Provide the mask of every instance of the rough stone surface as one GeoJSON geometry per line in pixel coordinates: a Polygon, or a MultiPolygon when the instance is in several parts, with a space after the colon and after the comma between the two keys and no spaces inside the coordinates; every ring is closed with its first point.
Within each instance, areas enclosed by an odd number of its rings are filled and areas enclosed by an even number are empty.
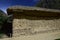
{"type": "Polygon", "coordinates": [[[60,19],[57,19],[53,17],[34,17],[22,15],[16,14],[14,15],[13,24],[13,30],[17,30],[18,31],[13,31],[14,35],[13,33],[14,36],[19,35],[34,35],[42,33],[45,33],[58,31],[60,30],[60,24],[59,26],[60,22],[60,19]],[[17,33],[18,33],[18,34],[17,35],[17,33]]]}
{"type": "Polygon", "coordinates": [[[51,9],[46,9],[46,10],[41,8],[35,8],[35,7],[26,7],[25,9],[24,7],[17,6],[18,7],[14,6],[7,9],[8,12],[10,14],[10,13],[13,14],[13,37],[11,38],[12,40],[17,40],[17,39],[20,40],[21,39],[21,40],[40,40],[41,39],[41,40],[53,40],[60,37],[60,34],[59,34],[60,32],[59,31],[60,31],[60,18],[58,14],[60,14],[60,12],[59,12],[60,10],[55,10],[53,9],[51,10],[51,9]],[[37,13],[39,14],[38,16],[37,13]],[[45,15],[47,13],[47,15],[45,15]],[[36,10],[39,9],[39,10],[36,10]],[[40,13],[40,12],[42,12],[40,13]],[[42,14],[40,15],[40,14],[42,14]],[[47,11],[46,11],[47,10],[47,11]],[[50,14],[51,14],[51,15],[50,14]],[[16,38],[15,38],[16,37],[16,38]],[[13,39],[12,38],[13,38],[13,39]]]}

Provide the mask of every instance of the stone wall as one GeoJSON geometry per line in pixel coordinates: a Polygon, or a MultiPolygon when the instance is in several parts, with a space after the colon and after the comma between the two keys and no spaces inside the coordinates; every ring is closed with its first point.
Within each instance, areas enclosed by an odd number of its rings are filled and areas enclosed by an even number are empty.
{"type": "Polygon", "coordinates": [[[17,36],[22,35],[24,36],[29,35],[34,35],[44,33],[49,33],[53,32],[60,31],[60,10],[48,9],[39,8],[33,7],[25,7],[24,9],[23,5],[21,9],[21,6],[14,6],[9,8],[8,7],[7,11],[9,14],[13,14],[13,36],[17,36]]]}

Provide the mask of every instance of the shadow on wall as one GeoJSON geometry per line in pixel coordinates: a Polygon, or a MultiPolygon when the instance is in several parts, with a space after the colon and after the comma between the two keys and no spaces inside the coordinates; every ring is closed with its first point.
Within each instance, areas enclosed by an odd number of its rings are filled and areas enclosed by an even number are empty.
{"type": "Polygon", "coordinates": [[[34,20],[53,20],[60,19],[60,16],[33,16],[24,14],[20,14],[18,13],[17,15],[17,13],[14,15],[15,19],[23,19],[34,20]]]}

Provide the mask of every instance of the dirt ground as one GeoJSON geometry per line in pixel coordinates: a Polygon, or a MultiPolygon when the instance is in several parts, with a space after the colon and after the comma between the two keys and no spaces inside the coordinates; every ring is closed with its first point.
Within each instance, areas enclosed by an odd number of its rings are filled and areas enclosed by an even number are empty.
{"type": "Polygon", "coordinates": [[[23,35],[16,37],[8,38],[0,39],[1,40],[53,40],[59,38],[60,38],[60,31],[55,31],[57,32],[47,33],[39,34],[28,36],[21,36],[23,35]]]}

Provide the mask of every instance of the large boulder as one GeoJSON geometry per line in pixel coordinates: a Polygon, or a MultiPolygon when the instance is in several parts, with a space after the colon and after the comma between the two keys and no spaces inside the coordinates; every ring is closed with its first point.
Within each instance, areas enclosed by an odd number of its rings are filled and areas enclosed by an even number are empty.
{"type": "MultiPolygon", "coordinates": [[[[7,9],[7,12],[10,15],[10,14],[13,14],[13,22],[12,23],[14,24],[12,26],[13,26],[13,37],[17,37],[17,36],[20,36],[23,39],[23,36],[27,37],[28,36],[31,37],[31,34],[34,39],[33,35],[36,36],[36,34],[39,34],[42,33],[42,34],[47,33],[48,34],[52,32],[53,33],[59,30],[60,31],[59,29],[60,29],[60,10],[55,10],[55,9],[45,9],[45,8],[38,8],[38,7],[28,7],[28,6],[12,6],[12,7],[10,7],[7,9]],[[48,32],[50,32],[48,33],[48,32]],[[22,36],[22,35],[24,35],[22,36]],[[22,36],[22,37],[21,36],[22,36]]],[[[53,38],[49,38],[50,40],[53,39],[54,37],[53,38]]],[[[43,38],[44,36],[42,36],[43,39],[45,39],[43,38]]],[[[33,39],[31,38],[31,40],[33,39]]],[[[39,38],[39,35],[38,35],[39,38]]],[[[40,36],[41,37],[41,35],[40,36]]],[[[49,36],[47,35],[47,36],[49,36]]],[[[37,37],[36,38],[37,38],[37,37]]],[[[25,38],[24,38],[25,39],[25,38]]]]}

